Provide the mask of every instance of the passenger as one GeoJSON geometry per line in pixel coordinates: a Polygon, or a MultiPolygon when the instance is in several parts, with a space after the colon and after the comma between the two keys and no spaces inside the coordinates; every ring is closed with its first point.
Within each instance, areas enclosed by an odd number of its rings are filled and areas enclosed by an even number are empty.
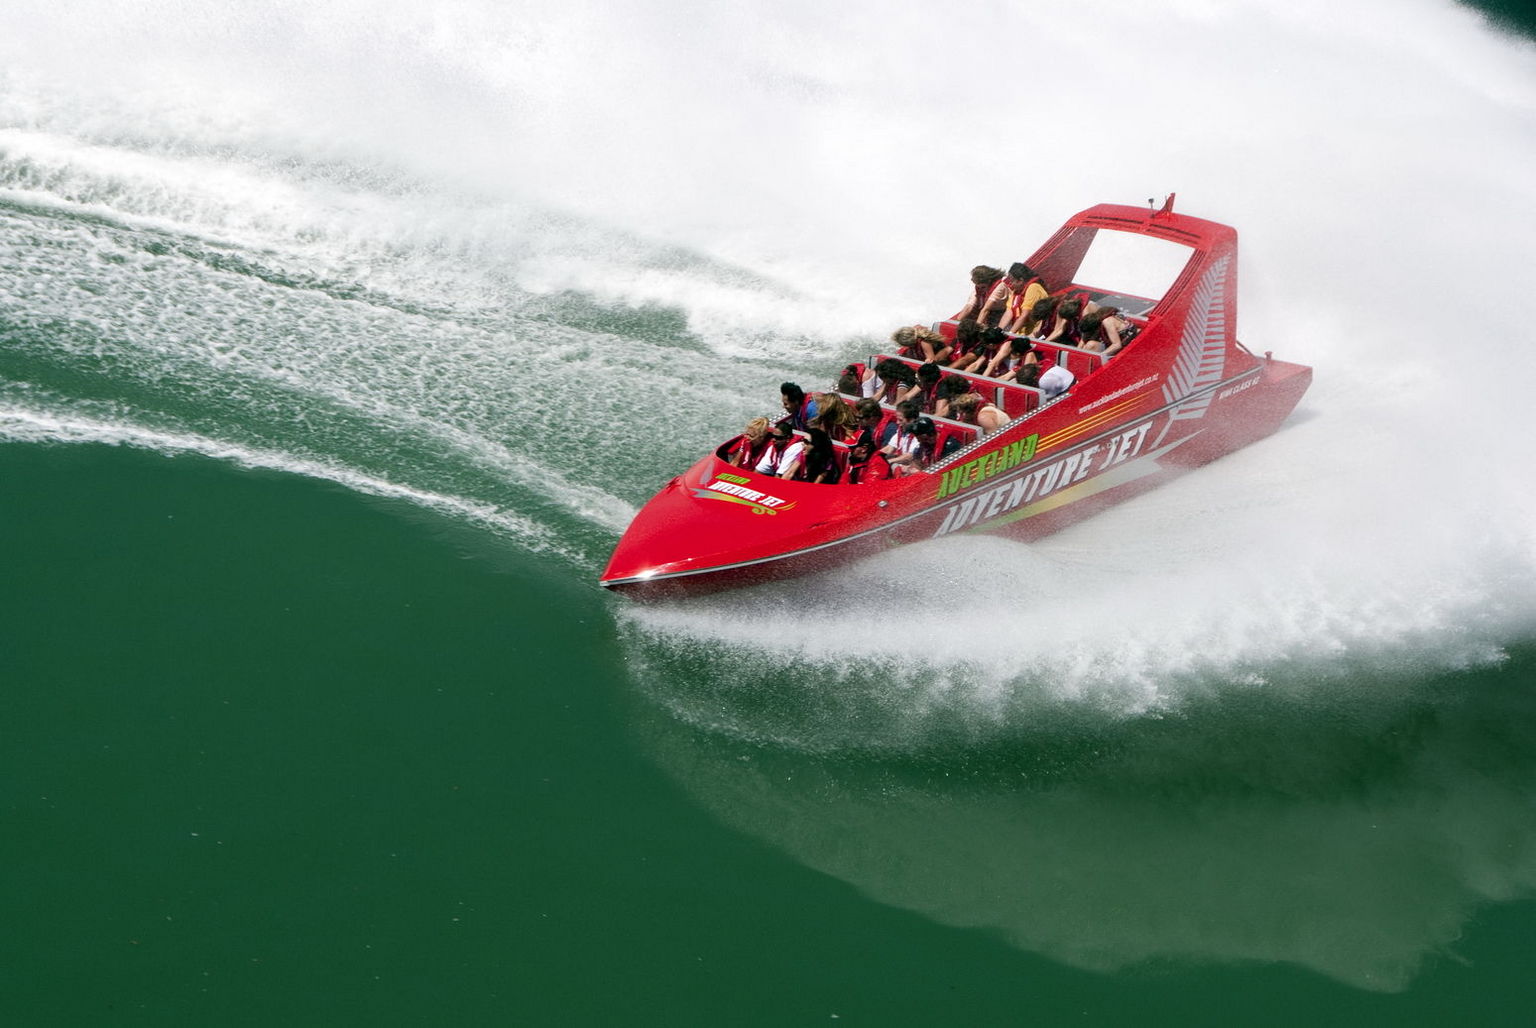
{"type": "Polygon", "coordinates": [[[857,397],[863,395],[863,383],[867,375],[873,375],[863,363],[851,363],[844,368],[837,381],[835,388],[838,393],[857,397]]]}
{"type": "Polygon", "coordinates": [[[822,430],[832,441],[847,442],[857,434],[857,426],[853,408],[837,394],[822,394],[816,397],[819,407],[818,413],[811,421],[809,427],[822,430]]]}
{"type": "Polygon", "coordinates": [[[949,375],[941,379],[937,388],[935,405],[932,413],[940,417],[951,417],[950,408],[954,398],[971,392],[973,388],[969,380],[957,375],[949,375]]]}
{"type": "Polygon", "coordinates": [[[925,362],[942,363],[952,355],[952,348],[942,335],[925,326],[913,325],[897,329],[892,335],[892,340],[897,346],[901,355],[911,359],[925,362]]]}
{"type": "Polygon", "coordinates": [[[955,398],[950,405],[952,419],[977,426],[980,436],[990,435],[1002,427],[1009,419],[1005,413],[995,405],[986,401],[980,394],[972,392],[955,398]]]}
{"type": "Polygon", "coordinates": [[[916,449],[917,441],[910,431],[910,425],[923,415],[917,401],[903,400],[896,405],[896,418],[884,428],[879,439],[880,450],[893,460],[916,449]]]}
{"type": "Polygon", "coordinates": [[[1008,289],[1007,306],[1000,325],[1004,332],[1026,335],[1034,305],[1040,301],[1049,297],[1049,293],[1036,271],[1021,262],[1015,262],[1010,268],[1006,283],[1008,289]]]}
{"type": "Polygon", "coordinates": [[[808,397],[796,383],[786,382],[781,384],[781,399],[784,410],[790,415],[791,428],[803,431],[817,412],[817,405],[813,398],[808,397]]]}
{"type": "Polygon", "coordinates": [[[915,419],[910,426],[910,432],[917,441],[917,445],[911,452],[898,455],[892,459],[893,465],[904,465],[910,468],[922,469],[962,448],[964,444],[955,435],[946,435],[943,444],[939,444],[937,424],[930,418],[925,416],[915,419]]]}
{"type": "Polygon", "coordinates": [[[1083,348],[1102,353],[1107,359],[1119,352],[1129,340],[1133,327],[1120,313],[1118,308],[1111,306],[1098,308],[1083,318],[1080,324],[1083,348]]]}
{"type": "Polygon", "coordinates": [[[984,347],[987,334],[993,330],[984,329],[978,321],[969,318],[958,322],[956,336],[949,362],[950,369],[958,371],[968,371],[975,370],[978,364],[984,364],[987,358],[984,347]]]}
{"type": "Polygon", "coordinates": [[[817,484],[835,484],[841,479],[841,469],[831,440],[827,433],[816,427],[811,427],[808,432],[809,440],[803,460],[803,466],[800,476],[805,481],[817,484]]]}
{"type": "MultiPolygon", "coordinates": [[[[955,317],[957,321],[972,318],[982,322],[984,326],[990,325],[981,316],[982,308],[986,306],[992,294],[1005,275],[1001,269],[983,265],[978,265],[971,270],[971,280],[973,289],[971,298],[955,317]]],[[[1001,308],[997,312],[997,318],[989,323],[996,326],[1002,313],[1001,308]]]]}
{"type": "Polygon", "coordinates": [[[786,418],[776,423],[771,429],[768,444],[754,469],[757,473],[786,479],[798,476],[805,454],[805,444],[792,430],[790,419],[786,418]]]}
{"type": "Polygon", "coordinates": [[[1007,350],[1012,337],[998,327],[985,330],[983,337],[983,344],[986,360],[981,366],[972,369],[972,374],[985,374],[985,368],[989,366],[1000,351],[1007,350]]]}
{"type": "Polygon", "coordinates": [[[916,371],[909,365],[894,358],[887,357],[881,359],[875,366],[875,375],[864,383],[864,395],[874,398],[883,403],[894,404],[900,400],[902,394],[916,382],[916,371]]]}
{"type": "Polygon", "coordinates": [[[851,448],[846,479],[849,484],[863,484],[874,481],[882,481],[893,477],[892,465],[885,454],[881,452],[874,440],[872,433],[866,431],[860,435],[851,448]]]}
{"type": "Polygon", "coordinates": [[[938,399],[937,390],[943,375],[938,365],[933,363],[926,363],[917,369],[916,384],[901,395],[903,400],[915,400],[924,413],[933,413],[938,399]]]}
{"type": "Polygon", "coordinates": [[[1075,376],[1063,365],[1052,362],[1047,362],[1048,366],[1040,372],[1038,381],[1039,387],[1042,391],[1045,399],[1050,399],[1064,393],[1075,384],[1075,376]]]}
{"type": "Polygon", "coordinates": [[[1014,379],[1018,384],[1027,386],[1031,388],[1039,388],[1039,382],[1042,372],[1042,364],[1037,361],[1023,364],[1014,375],[1014,379]]]}
{"type": "Polygon", "coordinates": [[[1047,297],[1038,301],[1030,308],[1028,316],[1016,330],[1016,334],[1037,338],[1043,334],[1043,329],[1050,323],[1060,299],[1053,297],[1047,297]]]}
{"type": "Polygon", "coordinates": [[[1010,340],[1007,347],[1000,350],[986,370],[986,375],[1006,380],[1015,379],[1019,370],[1024,364],[1038,361],[1038,355],[1031,343],[1027,339],[1015,338],[1010,340]]]}
{"type": "Polygon", "coordinates": [[[1083,312],[1084,300],[1076,296],[1060,300],[1053,315],[1053,319],[1046,330],[1045,341],[1061,343],[1076,346],[1081,341],[1080,322],[1083,312]]]}
{"type": "Polygon", "coordinates": [[[757,417],[748,422],[738,440],[731,450],[728,461],[732,466],[754,468],[767,444],[770,426],[768,419],[763,417],[757,417]]]}
{"type": "Polygon", "coordinates": [[[855,421],[860,433],[868,432],[875,433],[885,418],[885,414],[878,401],[871,397],[867,397],[858,401],[854,406],[855,421]]]}

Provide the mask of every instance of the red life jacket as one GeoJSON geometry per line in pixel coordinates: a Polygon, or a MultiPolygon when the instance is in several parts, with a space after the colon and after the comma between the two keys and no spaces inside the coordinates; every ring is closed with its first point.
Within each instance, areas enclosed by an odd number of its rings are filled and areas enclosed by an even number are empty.
{"type": "Polygon", "coordinates": [[[861,464],[850,463],[847,474],[847,481],[851,484],[858,484],[889,479],[893,476],[891,464],[884,454],[875,450],[867,461],[861,464]]]}
{"type": "MultiPolygon", "coordinates": [[[[753,469],[757,471],[762,462],[769,461],[769,469],[758,473],[774,476],[778,476],[782,470],[784,454],[797,443],[803,444],[799,437],[792,435],[782,440],[772,436],[768,437],[768,444],[764,449],[753,469]]],[[[801,463],[803,471],[803,449],[802,449],[801,463]]]]}
{"type": "Polygon", "coordinates": [[[734,458],[740,454],[742,458],[737,466],[750,470],[754,470],[769,440],[768,436],[754,444],[747,435],[741,434],[729,450],[730,457],[734,458]]]}
{"type": "Polygon", "coordinates": [[[939,383],[943,381],[942,377],[926,388],[920,385],[920,391],[918,395],[918,401],[923,412],[929,414],[934,413],[937,401],[937,392],[939,383]]]}
{"type": "Polygon", "coordinates": [[[1025,281],[1021,287],[1013,293],[1006,307],[1007,320],[1011,324],[1017,320],[1023,313],[1023,302],[1031,284],[1041,282],[1040,278],[1036,276],[1025,281]]]}

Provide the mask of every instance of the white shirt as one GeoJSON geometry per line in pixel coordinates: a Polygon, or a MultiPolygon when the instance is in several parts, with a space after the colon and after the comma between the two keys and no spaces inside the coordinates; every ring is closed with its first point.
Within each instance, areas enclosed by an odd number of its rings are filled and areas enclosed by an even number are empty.
{"type": "Polygon", "coordinates": [[[781,470],[789,467],[801,458],[805,449],[805,442],[796,436],[780,454],[772,444],[767,448],[755,469],[758,474],[778,476],[781,470]]]}

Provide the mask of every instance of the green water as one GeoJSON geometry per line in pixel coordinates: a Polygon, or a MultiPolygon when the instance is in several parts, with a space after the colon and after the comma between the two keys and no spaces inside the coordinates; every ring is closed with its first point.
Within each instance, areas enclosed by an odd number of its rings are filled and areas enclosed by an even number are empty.
{"type": "Polygon", "coordinates": [[[989,749],[892,758],[806,757],[687,731],[635,698],[606,598],[591,586],[429,515],[315,482],[114,447],[3,446],[6,605],[1,706],[6,924],[0,1004],[10,1024],[526,1023],[531,1024],[1028,1024],[1526,1023],[1535,1000],[1536,903],[1479,900],[1476,892],[1530,866],[1535,717],[1528,650],[1501,667],[1420,683],[1419,699],[1380,706],[1213,701],[1171,720],[1044,730],[989,749]],[[1110,972],[1073,968],[1033,952],[1067,936],[1090,941],[1110,965],[1178,919],[1183,949],[1110,972]],[[1235,958],[1245,951],[1290,953],[1330,972],[1235,958]]]}

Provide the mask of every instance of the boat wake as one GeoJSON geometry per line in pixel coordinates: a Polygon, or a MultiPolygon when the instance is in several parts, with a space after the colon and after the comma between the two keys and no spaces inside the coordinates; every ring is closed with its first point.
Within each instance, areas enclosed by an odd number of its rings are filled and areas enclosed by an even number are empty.
{"type": "Polygon", "coordinates": [[[1183,209],[1237,225],[1244,241],[1238,338],[1318,370],[1301,412],[1274,438],[1033,547],[959,538],[879,557],[833,576],[669,606],[615,609],[641,692],[688,723],[798,748],[923,747],[943,738],[1005,735],[1055,710],[1118,718],[1169,711],[1210,691],[1388,681],[1417,669],[1483,665],[1536,630],[1532,587],[1536,493],[1525,476],[1523,384],[1536,368],[1529,321],[1499,304],[1536,290],[1520,226],[1532,223],[1536,55],[1455,4],[1380,5],[1346,27],[1321,3],[1148,14],[1109,0],[1045,22],[1020,10],[980,43],[974,80],[936,73],[931,42],[975,31],[940,4],[898,20],[813,9],[699,23],[664,7],[619,18],[597,5],[550,4],[535,17],[464,3],[424,26],[408,7],[341,2],[310,12],[279,3],[163,23],[103,1],[68,19],[41,2],[16,4],[0,63],[0,414],[6,439],[113,441],[314,475],[441,510],[568,561],[563,573],[593,577],[637,503],[709,445],[772,405],[782,379],[823,386],[841,360],[876,348],[893,326],[952,313],[975,262],[1005,263],[1085,203],[1179,192],[1183,209]],[[1130,39],[1090,75],[1035,87],[1033,110],[1069,108],[1112,158],[1030,162],[1040,145],[1006,138],[977,95],[1012,90],[1010,41],[1029,36],[1045,51],[1130,39]],[[1478,160],[1416,128],[1430,114],[1478,142],[1478,160]],[[872,58],[855,64],[830,43],[857,30],[872,58]],[[1454,199],[1456,217],[1422,215],[1454,199]]]}

